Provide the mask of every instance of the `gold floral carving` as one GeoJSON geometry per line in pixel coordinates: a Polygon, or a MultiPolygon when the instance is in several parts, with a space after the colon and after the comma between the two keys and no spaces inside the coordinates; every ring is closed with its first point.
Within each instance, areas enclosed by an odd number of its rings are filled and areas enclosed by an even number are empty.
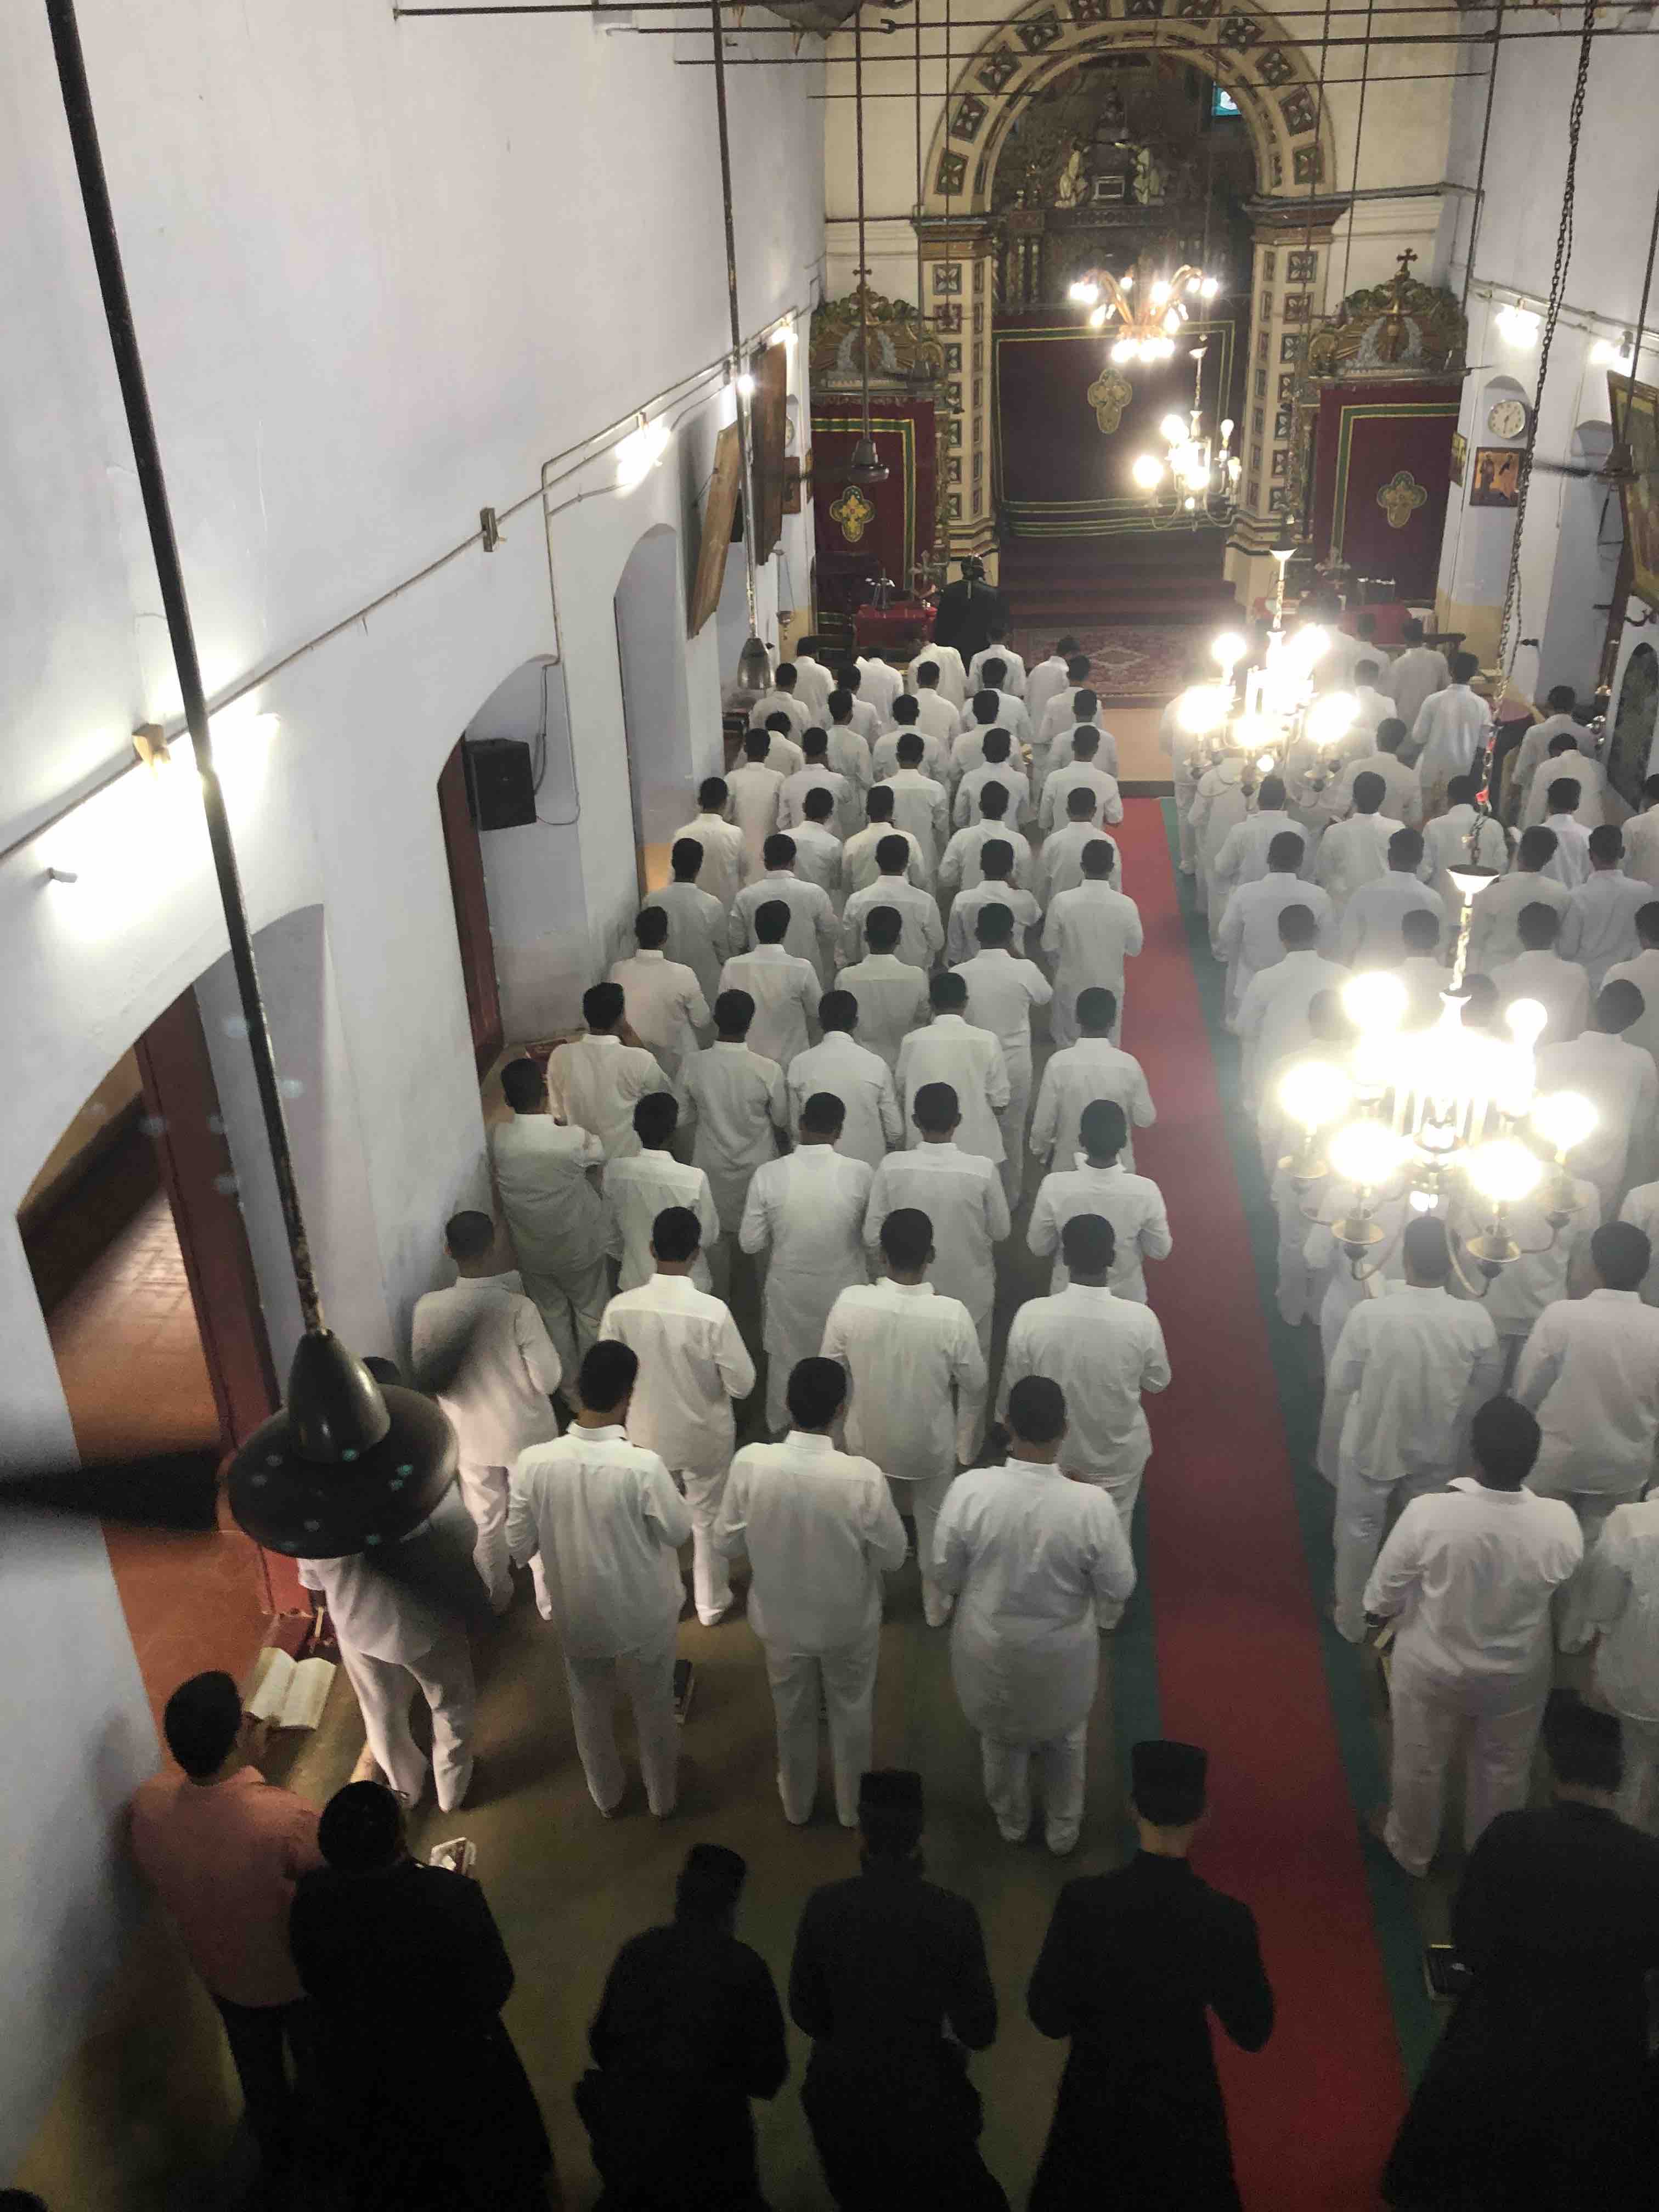
{"type": "Polygon", "coordinates": [[[1384,511],[1390,527],[1398,531],[1406,527],[1413,514],[1427,504],[1429,495],[1426,489],[1414,479],[1408,471],[1400,470],[1387,484],[1379,487],[1376,495],[1376,501],[1384,511]]]}
{"type": "Polygon", "coordinates": [[[1132,385],[1115,368],[1107,366],[1088,390],[1086,398],[1095,412],[1098,427],[1103,435],[1111,435],[1119,428],[1123,415],[1133,395],[1132,385]]]}
{"type": "Polygon", "coordinates": [[[838,525],[847,543],[855,545],[861,540],[876,514],[876,507],[857,485],[849,483],[829,508],[830,514],[838,525]]]}

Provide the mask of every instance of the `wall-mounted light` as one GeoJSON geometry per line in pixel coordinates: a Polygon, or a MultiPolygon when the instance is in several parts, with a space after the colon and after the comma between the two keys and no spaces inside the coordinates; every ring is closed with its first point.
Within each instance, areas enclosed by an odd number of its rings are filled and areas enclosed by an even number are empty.
{"type": "Polygon", "coordinates": [[[80,879],[78,872],[55,866],[49,866],[44,872],[44,881],[69,884],[77,884],[80,879]]]}
{"type": "Polygon", "coordinates": [[[1626,331],[1618,342],[1599,338],[1591,348],[1589,360],[1592,366],[1608,368],[1621,374],[1630,374],[1635,370],[1636,343],[1633,331],[1626,331]]]}
{"type": "Polygon", "coordinates": [[[159,776],[173,766],[173,757],[161,724],[147,723],[137,727],[131,735],[134,750],[139,761],[149,769],[153,775],[159,776]]]}
{"type": "Polygon", "coordinates": [[[1541,326],[1541,319],[1538,313],[1517,302],[1499,307],[1494,318],[1496,330],[1504,341],[1519,350],[1529,350],[1537,343],[1541,326]]]}

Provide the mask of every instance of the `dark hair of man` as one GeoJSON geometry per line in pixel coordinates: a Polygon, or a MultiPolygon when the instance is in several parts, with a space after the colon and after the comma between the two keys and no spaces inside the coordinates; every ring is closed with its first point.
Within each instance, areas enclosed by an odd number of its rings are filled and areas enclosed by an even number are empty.
{"type": "Polygon", "coordinates": [[[1494,1396],[1475,1412],[1471,1426],[1471,1448],[1486,1486],[1518,1492],[1536,1462],[1540,1439],[1540,1426],[1531,1413],[1511,1396],[1494,1396]]]}
{"type": "Polygon", "coordinates": [[[1297,831],[1281,831],[1275,834],[1269,842],[1267,858],[1269,869],[1273,872],[1294,874],[1302,864],[1304,848],[1302,836],[1297,831]]]}
{"type": "Polygon", "coordinates": [[[823,1031],[852,1031],[855,1027],[858,1016],[858,1001],[852,993],[842,988],[832,988],[823,994],[817,1011],[818,1024],[823,1031]]]}
{"type": "Polygon", "coordinates": [[[1405,722],[1398,717],[1388,717],[1378,724],[1375,741],[1378,750],[1392,755],[1396,753],[1408,734],[1405,722]]]}
{"type": "Polygon", "coordinates": [[[1451,665],[1451,674],[1454,684],[1467,684],[1478,674],[1480,665],[1476,656],[1466,652],[1459,652],[1454,656],[1451,665]]]}
{"type": "Polygon", "coordinates": [[[538,1113],[546,1103],[545,1072],[536,1061],[526,1057],[510,1061],[502,1068],[501,1079],[503,1094],[507,1103],[515,1113],[538,1113]]]}
{"type": "Polygon", "coordinates": [[[1452,805],[1474,804],[1480,787],[1480,781],[1477,776],[1467,774],[1451,777],[1447,784],[1447,797],[1452,805]]]}
{"type": "Polygon", "coordinates": [[[1110,1223],[1100,1215],[1084,1213],[1071,1217],[1061,1231],[1060,1244],[1062,1257],[1069,1275],[1103,1275],[1109,1273],[1115,1256],[1115,1236],[1110,1223]]]}
{"type": "Polygon", "coordinates": [[[755,1018],[756,1002],[750,994],[739,988],[729,988],[718,994],[713,1010],[718,1035],[727,1042],[740,1040],[745,1036],[755,1018]]]}
{"type": "Polygon", "coordinates": [[[202,1781],[222,1766],[238,1742],[242,1718],[241,1696],[236,1681],[226,1672],[216,1670],[198,1674],[179,1685],[170,1696],[163,1712],[163,1733],[169,1752],[185,1773],[195,1780],[202,1781]]]}
{"type": "Polygon", "coordinates": [[[1115,994],[1105,987],[1091,986],[1079,993],[1074,1012],[1079,1029],[1086,1035],[1108,1036],[1116,1019],[1117,1001],[1115,994]]]}
{"type": "Polygon", "coordinates": [[[861,687],[862,672],[854,659],[842,662],[837,672],[838,686],[856,696],[861,687]]]}
{"type": "Polygon", "coordinates": [[[981,845],[979,856],[982,879],[988,881],[1001,881],[1007,878],[1014,866],[1015,856],[1013,846],[1006,838],[989,838],[981,845]]]}
{"type": "Polygon", "coordinates": [[[872,1860],[908,1860],[916,1852],[925,1826],[924,1812],[919,1806],[877,1806],[860,1803],[858,1813],[863,1856],[872,1860]]]}
{"type": "Polygon", "coordinates": [[[936,689],[939,680],[939,664],[933,660],[919,660],[915,668],[915,680],[918,689],[936,689]]]}
{"type": "Polygon", "coordinates": [[[1562,916],[1555,908],[1541,901],[1533,901],[1522,907],[1516,916],[1516,929],[1520,943],[1527,951],[1546,951],[1556,945],[1559,933],[1562,916]]]}
{"type": "Polygon", "coordinates": [[[1559,840],[1554,831],[1541,824],[1529,826],[1522,830],[1517,849],[1517,863],[1523,871],[1536,872],[1545,868],[1558,849],[1559,840]]]}
{"type": "Polygon", "coordinates": [[[797,682],[797,668],[792,660],[781,660],[775,670],[773,680],[775,688],[781,691],[792,692],[795,690],[797,682]]]}
{"type": "Polygon", "coordinates": [[[1097,793],[1090,787],[1085,786],[1073,787],[1066,794],[1066,811],[1069,821],[1075,822],[1091,820],[1095,814],[1097,805],[1097,793]]]}
{"type": "Polygon", "coordinates": [[[728,1925],[735,1914],[747,1872],[747,1863],[739,1853],[718,1844],[700,1842],[690,1848],[677,1880],[675,1900],[675,1920],[728,1925]]]}
{"type": "Polygon", "coordinates": [[[1097,726],[1092,724],[1082,724],[1076,726],[1073,733],[1072,746],[1073,760],[1085,764],[1097,757],[1102,733],[1097,726]]]}
{"type": "Polygon", "coordinates": [[[1642,786],[1642,796],[1650,805],[1659,803],[1659,773],[1647,775],[1642,786]]]}
{"type": "Polygon", "coordinates": [[[635,919],[635,932],[637,944],[643,950],[659,950],[666,942],[668,933],[668,916],[660,908],[648,906],[641,908],[635,919]]]}
{"type": "Polygon", "coordinates": [[[751,728],[744,734],[744,747],[747,760],[752,763],[763,763],[770,749],[771,739],[769,730],[751,728]]]}
{"type": "Polygon", "coordinates": [[[802,657],[817,659],[821,640],[817,634],[801,634],[796,640],[794,652],[797,661],[802,657]]]}
{"type": "MultiPolygon", "coordinates": [[[[592,1412],[608,1412],[619,1407],[636,1381],[639,1362],[632,1348],[618,1340],[603,1340],[592,1346],[580,1364],[578,1388],[582,1405],[592,1412]]],[[[666,1209],[683,1212],[687,1209],[666,1209]]]]}
{"type": "Polygon", "coordinates": [[[836,796],[826,787],[819,784],[808,789],[801,802],[803,813],[807,820],[817,823],[828,821],[834,811],[836,796]]]}
{"type": "Polygon", "coordinates": [[[825,1428],[833,1421],[844,1401],[847,1389],[847,1374],[838,1361],[812,1356],[798,1362],[790,1374],[786,1389],[786,1403],[795,1426],[814,1431],[825,1428]]]}
{"type": "Polygon", "coordinates": [[[696,838],[685,837],[675,841],[671,849],[671,863],[676,881],[695,882],[700,872],[704,855],[702,844],[696,838]]]}
{"type": "Polygon", "coordinates": [[[896,1208],[884,1217],[878,1236],[882,1252],[889,1265],[900,1273],[916,1273],[927,1265],[933,1246],[933,1229],[930,1217],[920,1208],[896,1208]]]}
{"type": "Polygon", "coordinates": [[[1109,839],[1101,836],[1085,845],[1080,854],[1080,867],[1083,877],[1091,881],[1109,879],[1115,866],[1116,854],[1115,847],[1109,839]]]}
{"type": "Polygon", "coordinates": [[[1277,927],[1281,941],[1288,950],[1310,949],[1316,943],[1319,924],[1312,908],[1298,902],[1286,907],[1279,913],[1277,927]]]}
{"type": "Polygon", "coordinates": [[[651,1242],[654,1256],[672,1265],[688,1261],[701,1249],[702,1234],[698,1216],[691,1208],[672,1205],[659,1211],[653,1218],[651,1242]]]}
{"type": "Polygon", "coordinates": [[[1054,656],[1069,664],[1070,659],[1078,655],[1079,650],[1078,641],[1074,637],[1068,634],[1057,640],[1053,649],[1054,656]]]}
{"type": "Polygon", "coordinates": [[[793,840],[786,832],[775,832],[767,835],[763,846],[763,857],[765,866],[769,870],[787,869],[793,866],[796,857],[796,849],[793,840]]]}
{"type": "Polygon", "coordinates": [[[1549,739],[1547,749],[1548,757],[1554,759],[1577,753],[1579,750],[1574,734],[1571,732],[1559,732],[1549,739]]]}
{"type": "Polygon", "coordinates": [[[1423,859],[1423,841],[1419,832],[1406,826],[1390,836],[1388,851],[1389,866],[1392,871],[1414,873],[1423,859]]]}
{"type": "Polygon", "coordinates": [[[866,796],[866,803],[867,818],[872,823],[890,821],[893,816],[895,802],[894,793],[885,782],[878,782],[872,786],[866,796]]]}
{"type": "Polygon", "coordinates": [[[764,727],[770,736],[781,738],[790,743],[794,742],[795,726],[792,717],[784,710],[779,708],[767,716],[764,727]]]}
{"type": "Polygon", "coordinates": [[[975,921],[975,933],[981,946],[992,949],[1005,947],[1012,943],[1014,929],[1014,920],[1011,910],[1000,902],[988,902],[980,907],[975,921]]]}
{"type": "Polygon", "coordinates": [[[1407,617],[1402,623],[1401,633],[1403,642],[1409,647],[1420,646],[1424,641],[1425,633],[1424,623],[1419,618],[1407,617]]]}
{"type": "Polygon", "coordinates": [[[1550,812],[1554,815],[1571,814],[1576,811],[1581,798],[1581,785],[1577,778],[1558,778],[1551,781],[1547,787],[1547,802],[1550,812]]]}
{"type": "Polygon", "coordinates": [[[1577,695],[1574,687],[1569,684],[1557,684],[1550,689],[1547,696],[1547,702],[1553,713],[1572,713],[1577,702],[1577,695]]]}
{"type": "Polygon", "coordinates": [[[981,819],[1000,821],[1008,811],[1010,796],[1006,785],[999,781],[988,781],[980,787],[978,795],[981,819]]]}
{"type": "Polygon", "coordinates": [[[1419,1217],[1408,1223],[1402,1235],[1401,1246],[1405,1264],[1418,1282],[1430,1286],[1444,1283],[1451,1273],[1451,1255],[1444,1224],[1434,1217],[1419,1217]]]}
{"type": "Polygon", "coordinates": [[[1633,1224],[1619,1220],[1601,1224],[1591,1236],[1590,1259],[1603,1284],[1610,1289],[1630,1291],[1638,1290],[1649,1272],[1652,1256],[1650,1239],[1645,1232],[1633,1224]]]}
{"type": "Polygon", "coordinates": [[[1417,956],[1431,954],[1438,945],[1441,927],[1439,918],[1428,908],[1413,908],[1402,917],[1401,926],[1402,940],[1407,951],[1417,956]]]}
{"type": "Polygon", "coordinates": [[[876,858],[878,869],[883,875],[902,875],[908,866],[911,855],[911,847],[907,838],[899,835],[889,835],[882,837],[877,843],[876,858]]]}
{"type": "Polygon", "coordinates": [[[985,660],[981,667],[981,678],[985,687],[1000,691],[1008,672],[1006,661],[998,656],[985,660]]]}
{"type": "Polygon", "coordinates": [[[1356,681],[1369,688],[1381,672],[1379,665],[1373,658],[1360,659],[1356,664],[1353,672],[1356,681]]]}
{"type": "Polygon", "coordinates": [[[1376,772],[1367,770],[1355,776],[1352,789],[1352,797],[1355,811],[1363,816],[1374,815],[1379,811],[1386,796],[1387,787],[1384,778],[1376,772]]]}
{"type": "Polygon", "coordinates": [[[625,998],[621,986],[607,980],[590,987],[583,994],[582,1006],[585,1024],[591,1033],[602,1034],[613,1030],[623,1019],[625,1010],[625,998]]]}
{"type": "Polygon", "coordinates": [[[828,709],[835,723],[844,724],[850,720],[854,702],[854,695],[846,688],[839,686],[830,693],[827,702],[828,709]]]}
{"type": "Polygon", "coordinates": [[[1000,708],[1000,702],[999,695],[995,690],[982,688],[975,694],[972,705],[976,721],[982,726],[991,726],[1000,708]]]}
{"type": "Polygon", "coordinates": [[[908,694],[901,694],[894,702],[891,710],[892,722],[900,726],[913,726],[918,720],[920,709],[916,697],[908,694]]]}
{"type": "Polygon", "coordinates": [[[866,912],[864,921],[864,936],[870,951],[876,953],[890,952],[901,939],[902,933],[902,916],[898,910],[890,906],[875,906],[866,912]]]}
{"type": "Polygon", "coordinates": [[[724,778],[720,776],[710,776],[699,784],[697,795],[699,806],[702,811],[719,812],[725,807],[729,797],[729,788],[724,778]]]}
{"type": "Polygon", "coordinates": [[[1091,723],[1099,704],[1097,695],[1091,688],[1085,686],[1078,690],[1073,703],[1073,712],[1079,724],[1091,723]]]}
{"type": "Polygon", "coordinates": [[[811,1094],[802,1105],[799,1125],[803,1135],[831,1138],[837,1136],[844,1127],[845,1109],[843,1101],[835,1094],[826,1091],[811,1094]]]}
{"type": "Polygon", "coordinates": [[[495,1240],[495,1223],[489,1213],[474,1209],[456,1212],[446,1224],[446,1244],[452,1256],[459,1261],[471,1261],[483,1257],[489,1250],[495,1240]]]}
{"type": "Polygon", "coordinates": [[[787,902],[780,899],[769,899],[761,903],[754,911],[753,926],[757,944],[763,945],[783,943],[791,921],[791,909],[787,902]]]}
{"type": "Polygon", "coordinates": [[[823,760],[827,756],[828,733],[823,726],[812,724],[803,732],[800,742],[804,760],[810,763],[823,760]]]}
{"type": "Polygon", "coordinates": [[[636,1101],[632,1115],[633,1126],[643,1149],[653,1150],[666,1149],[678,1127],[679,1110],[678,1100],[671,1091],[648,1092],[636,1101]]]}
{"type": "Polygon", "coordinates": [[[1587,1705],[1576,1690],[1562,1688],[1551,1691],[1546,1707],[1540,1735],[1551,1771],[1558,1785],[1611,1795],[1619,1790],[1624,1774],[1623,1739],[1618,1714],[1587,1705]]]}
{"type": "Polygon", "coordinates": [[[942,1137],[960,1121],[960,1105],[955,1087],[946,1083],[936,1082],[921,1085],[912,1102],[912,1117],[917,1127],[926,1133],[936,1133],[942,1137]]]}
{"type": "Polygon", "coordinates": [[[925,745],[922,734],[914,729],[907,731],[897,738],[896,751],[897,760],[901,768],[912,769],[918,767],[924,757],[925,745]]]}
{"type": "Polygon", "coordinates": [[[1006,1418],[1017,1440],[1039,1446],[1057,1442],[1066,1428],[1066,1401],[1060,1385],[1047,1377],[1032,1374],[1015,1383],[1009,1394],[1006,1418]]]}
{"type": "Polygon", "coordinates": [[[929,978],[927,987],[930,1003],[934,1012],[957,1012],[967,1004],[967,987],[963,979],[957,971],[946,969],[934,972],[929,978]]]}
{"type": "Polygon", "coordinates": [[[345,1874],[368,1874],[389,1868],[403,1850],[403,1811],[400,1799],[393,1790],[378,1781],[367,1780],[347,1784],[331,1798],[318,1819],[317,1845],[331,1869],[345,1874]]]}
{"type": "Polygon", "coordinates": [[[1625,855],[1621,830],[1616,824],[1602,824],[1592,829],[1589,836],[1588,848],[1590,860],[1598,868],[1607,869],[1618,866],[1625,855]]]}
{"type": "Polygon", "coordinates": [[[1091,668],[1091,658],[1079,651],[1074,651],[1066,660],[1066,675],[1073,689],[1087,685],[1091,668]]]}
{"type": "Polygon", "coordinates": [[[1079,1136],[1085,1152],[1094,1158],[1106,1158],[1121,1152],[1127,1140],[1127,1121],[1123,1107],[1115,1100],[1097,1099],[1085,1107],[1079,1118],[1079,1136]]]}
{"type": "Polygon", "coordinates": [[[1639,940],[1645,949],[1659,945],[1659,901],[1648,901],[1636,910],[1635,923],[1639,940]]]}
{"type": "Polygon", "coordinates": [[[983,758],[987,763],[994,766],[1004,764],[1008,759],[1011,752],[1011,738],[1007,730],[1000,726],[994,726],[986,731],[982,744],[983,758]]]}

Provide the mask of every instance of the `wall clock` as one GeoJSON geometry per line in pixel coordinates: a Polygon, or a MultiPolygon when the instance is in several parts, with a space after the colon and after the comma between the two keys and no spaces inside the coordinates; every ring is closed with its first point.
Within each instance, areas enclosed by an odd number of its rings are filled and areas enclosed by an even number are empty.
{"type": "Polygon", "coordinates": [[[1491,435],[1507,440],[1521,438],[1525,434],[1528,422],[1528,411],[1526,403],[1520,398],[1504,398],[1494,403],[1486,418],[1486,427],[1491,435]]]}

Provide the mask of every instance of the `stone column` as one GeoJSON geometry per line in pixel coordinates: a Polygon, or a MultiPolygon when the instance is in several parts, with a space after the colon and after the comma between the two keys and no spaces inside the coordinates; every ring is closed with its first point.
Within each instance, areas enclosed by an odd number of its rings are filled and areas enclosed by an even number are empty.
{"type": "Polygon", "coordinates": [[[946,542],[952,561],[975,553],[985,560],[989,578],[996,580],[997,558],[992,479],[993,415],[991,351],[999,230],[994,217],[968,216],[920,218],[925,295],[922,311],[945,352],[945,380],[936,404],[941,431],[940,456],[946,542]]]}

